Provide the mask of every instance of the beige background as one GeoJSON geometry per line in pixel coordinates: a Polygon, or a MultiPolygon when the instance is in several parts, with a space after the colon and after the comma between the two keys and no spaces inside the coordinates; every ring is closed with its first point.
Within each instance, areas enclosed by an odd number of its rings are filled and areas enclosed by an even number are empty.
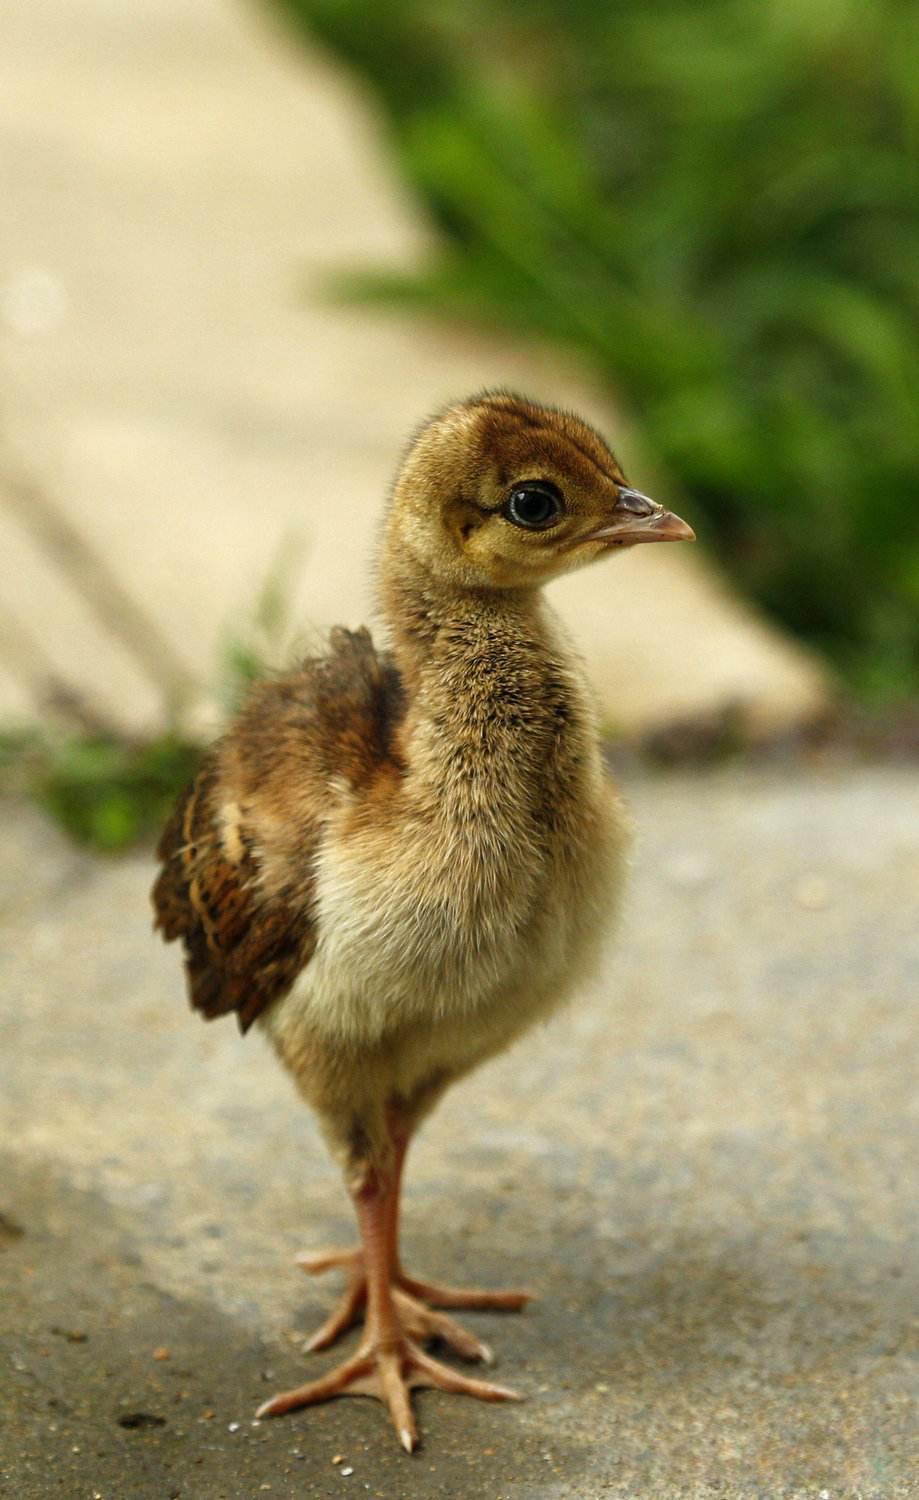
{"type": "MultiPolygon", "coordinates": [[[[130,723],[157,720],[160,697],[98,610],[101,583],[92,575],[75,589],[72,566],[94,548],[147,618],[148,654],[168,675],[172,653],[202,682],[213,682],[220,641],[248,611],[274,560],[293,546],[305,551],[294,603],[305,624],[359,623],[370,610],[367,569],[381,498],[406,435],[431,406],[484,385],[505,384],[585,411],[612,438],[641,488],[656,486],[615,414],[579,372],[550,352],[328,301],[321,290],[326,273],[355,265],[406,264],[424,251],[424,237],[387,158],[378,122],[353,81],[264,22],[260,12],[221,0],[159,0],[155,7],[110,0],[4,0],[0,8],[0,546],[2,550],[0,714],[33,712],[47,672],[58,672],[130,723]],[[54,557],[39,536],[36,493],[73,524],[54,557]]],[[[555,597],[584,645],[610,724],[630,731],[739,703],[755,728],[780,728],[812,713],[824,699],[825,683],[815,664],[725,595],[697,549],[643,549],[558,585],[555,597]]]]}

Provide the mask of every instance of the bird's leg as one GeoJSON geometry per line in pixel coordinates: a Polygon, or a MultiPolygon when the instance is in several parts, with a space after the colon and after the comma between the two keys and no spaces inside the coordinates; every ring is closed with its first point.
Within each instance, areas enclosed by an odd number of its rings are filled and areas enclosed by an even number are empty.
{"type": "MultiPolygon", "coordinates": [[[[535,1294],[526,1290],[490,1290],[475,1288],[456,1288],[411,1277],[402,1268],[399,1247],[401,1189],[406,1155],[411,1137],[391,1118],[390,1133],[393,1146],[392,1192],[387,1202],[384,1230],[384,1243],[393,1287],[408,1331],[418,1340],[438,1338],[463,1357],[491,1362],[491,1350],[453,1319],[434,1313],[433,1308],[481,1310],[520,1310],[535,1294]]],[[[347,1278],[346,1288],[333,1312],[307,1342],[308,1350],[325,1349],[357,1322],[366,1299],[367,1282],[362,1248],[300,1254],[296,1262],[310,1274],[317,1275],[333,1268],[344,1268],[347,1278]]]]}
{"type": "Polygon", "coordinates": [[[397,1189],[395,1173],[388,1180],[371,1173],[353,1196],[361,1235],[366,1284],[366,1311],[363,1335],[354,1357],[318,1379],[276,1396],[259,1408],[258,1417],[278,1415],[343,1394],[375,1396],[386,1404],[403,1447],[410,1453],[419,1440],[410,1401],[410,1389],[425,1385],[490,1401],[517,1399],[513,1390],[466,1377],[427,1355],[413,1337],[413,1309],[405,1304],[412,1302],[393,1286],[391,1226],[393,1221],[392,1201],[397,1189]]]}
{"type": "MultiPolygon", "coordinates": [[[[310,1274],[317,1275],[334,1268],[343,1268],[346,1274],[346,1287],[338,1304],[323,1324],[307,1341],[306,1348],[314,1352],[328,1347],[357,1322],[367,1297],[367,1282],[364,1251],[360,1245],[349,1249],[335,1249],[313,1253],[305,1252],[297,1256],[297,1264],[310,1274]]],[[[391,1189],[386,1198],[383,1228],[383,1243],[388,1265],[392,1268],[398,1264],[398,1226],[402,1177],[409,1137],[391,1127],[393,1158],[391,1189]]]]}
{"type": "MultiPolygon", "coordinates": [[[[496,1290],[476,1288],[458,1288],[415,1278],[406,1273],[401,1262],[399,1243],[400,1217],[400,1202],[397,1196],[391,1228],[391,1250],[394,1284],[402,1294],[431,1308],[443,1308],[477,1310],[521,1310],[535,1294],[527,1290],[496,1290]]],[[[397,1146],[398,1180],[400,1184],[410,1138],[404,1138],[397,1146]]],[[[485,1345],[480,1345],[477,1356],[490,1362],[490,1353],[485,1345]]],[[[466,1352],[447,1337],[446,1342],[462,1353],[466,1352]]],[[[444,1320],[452,1324],[454,1330],[460,1327],[453,1320],[444,1320]]]]}

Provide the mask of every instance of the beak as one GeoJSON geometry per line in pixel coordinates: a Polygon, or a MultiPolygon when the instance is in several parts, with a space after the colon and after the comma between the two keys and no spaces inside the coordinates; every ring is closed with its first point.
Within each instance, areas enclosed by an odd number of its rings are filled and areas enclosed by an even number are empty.
{"type": "Polygon", "coordinates": [[[695,532],[686,522],[637,490],[622,487],[611,516],[603,525],[581,540],[598,541],[610,546],[629,546],[641,543],[672,541],[695,541],[695,532]]]}

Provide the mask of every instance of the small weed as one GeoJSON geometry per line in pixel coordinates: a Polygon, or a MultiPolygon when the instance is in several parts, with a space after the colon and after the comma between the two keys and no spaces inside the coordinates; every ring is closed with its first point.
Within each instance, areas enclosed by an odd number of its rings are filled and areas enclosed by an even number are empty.
{"type": "MultiPolygon", "coordinates": [[[[47,812],[75,843],[103,854],[117,853],[156,836],[171,811],[178,795],[196,773],[204,746],[196,736],[177,726],[146,736],[131,734],[98,717],[79,695],[57,684],[51,693],[48,722],[0,730],[0,795],[27,795],[47,812]]],[[[227,637],[221,652],[215,695],[229,715],[239,707],[251,683],[296,658],[290,599],[301,552],[288,544],[259,591],[251,612],[227,637]]]]}
{"type": "Polygon", "coordinates": [[[104,852],[116,852],[155,834],[170,813],[178,792],[195,774],[202,747],[169,733],[147,740],[71,736],[47,739],[43,755],[37,758],[31,790],[35,799],[78,844],[104,852]]]}

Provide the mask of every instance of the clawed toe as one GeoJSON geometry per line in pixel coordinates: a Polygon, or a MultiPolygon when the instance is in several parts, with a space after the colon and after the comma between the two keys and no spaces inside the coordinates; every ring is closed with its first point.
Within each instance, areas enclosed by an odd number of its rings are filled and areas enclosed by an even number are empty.
{"type": "MultiPolygon", "coordinates": [[[[405,1332],[418,1344],[437,1339],[463,1358],[491,1363],[493,1358],[490,1348],[455,1320],[434,1308],[481,1310],[520,1310],[535,1294],[526,1290],[496,1291],[481,1289],[460,1289],[415,1279],[398,1270],[391,1286],[405,1332]]],[[[311,1275],[319,1275],[331,1269],[344,1269],[348,1276],[346,1288],[333,1312],[306,1342],[307,1351],[320,1351],[330,1346],[358,1322],[367,1297],[367,1283],[362,1250],[357,1248],[300,1253],[295,1262],[311,1275]]]]}
{"type": "Polygon", "coordinates": [[[410,1383],[414,1386],[436,1388],[449,1393],[466,1395],[489,1402],[520,1401],[524,1399],[522,1395],[510,1388],[466,1376],[418,1349],[413,1349],[414,1365],[414,1377],[410,1383]]]}
{"type": "Polygon", "coordinates": [[[314,1353],[330,1346],[359,1320],[359,1314],[366,1301],[366,1275],[364,1270],[363,1253],[359,1247],[299,1253],[295,1263],[310,1275],[319,1275],[331,1269],[344,1269],[348,1274],[347,1285],[336,1307],[325,1321],[306,1342],[305,1348],[314,1353]]]}
{"type": "Polygon", "coordinates": [[[475,1288],[456,1288],[414,1278],[401,1274],[397,1283],[400,1288],[412,1296],[435,1307],[471,1310],[498,1310],[517,1311],[536,1298],[536,1293],[526,1289],[506,1290],[494,1290],[475,1288]]]}
{"type": "Polygon", "coordinates": [[[366,1300],[366,1286],[362,1283],[353,1283],[345,1291],[336,1307],[326,1320],[306,1342],[306,1349],[312,1352],[323,1350],[331,1345],[358,1321],[360,1311],[366,1300]]]}
{"type": "Polygon", "coordinates": [[[493,1355],[490,1348],[454,1319],[445,1314],[434,1310],[415,1298],[400,1290],[393,1289],[393,1300],[399,1314],[401,1325],[414,1341],[421,1345],[432,1340],[438,1340],[465,1359],[476,1360],[489,1364],[493,1362],[493,1355]]]}
{"type": "Polygon", "coordinates": [[[354,1357],[316,1380],[274,1396],[257,1410],[257,1418],[276,1416],[341,1395],[370,1395],[386,1405],[402,1446],[409,1452],[413,1451],[419,1439],[411,1407],[410,1390],[422,1387],[433,1387],[452,1394],[461,1394],[491,1402],[523,1399],[510,1388],[467,1377],[428,1355],[411,1339],[403,1338],[394,1346],[361,1349],[354,1357]]]}
{"type": "Polygon", "coordinates": [[[345,1268],[357,1271],[363,1268],[363,1251],[358,1247],[335,1248],[313,1252],[307,1251],[298,1253],[294,1262],[310,1275],[319,1275],[330,1269],[345,1268]]]}
{"type": "Polygon", "coordinates": [[[361,1384],[372,1377],[375,1363],[369,1354],[359,1352],[356,1356],[315,1380],[287,1391],[279,1393],[262,1404],[256,1411],[256,1419],[272,1416],[278,1416],[307,1405],[316,1404],[340,1394],[361,1394],[361,1384]]]}

